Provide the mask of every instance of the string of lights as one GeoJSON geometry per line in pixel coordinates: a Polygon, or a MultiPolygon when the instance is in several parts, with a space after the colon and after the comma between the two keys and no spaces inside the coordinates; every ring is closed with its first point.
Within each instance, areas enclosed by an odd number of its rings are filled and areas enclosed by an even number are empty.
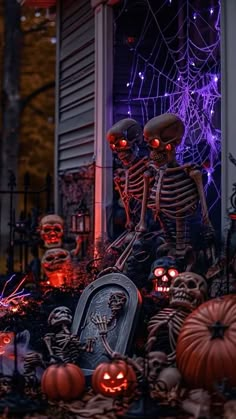
{"type": "MultiPolygon", "coordinates": [[[[185,134],[182,142],[177,151],[178,162],[193,162],[201,166],[206,176],[206,192],[211,191],[211,198],[210,211],[220,199],[218,172],[220,168],[221,135],[220,124],[220,102],[221,98],[220,87],[220,6],[219,0],[204,1],[184,0],[180,2],[176,0],[164,0],[158,3],[151,0],[146,0],[141,3],[143,16],[138,37],[127,37],[127,44],[132,56],[128,79],[125,84],[126,92],[123,96],[117,94],[115,99],[116,113],[118,108],[126,109],[126,115],[138,120],[143,126],[151,118],[162,113],[171,112],[178,114],[185,124],[185,134]]],[[[134,4],[128,1],[124,13],[129,14],[129,6],[134,9],[134,4]]],[[[122,25],[121,18],[116,20],[116,25],[122,25]]]]}

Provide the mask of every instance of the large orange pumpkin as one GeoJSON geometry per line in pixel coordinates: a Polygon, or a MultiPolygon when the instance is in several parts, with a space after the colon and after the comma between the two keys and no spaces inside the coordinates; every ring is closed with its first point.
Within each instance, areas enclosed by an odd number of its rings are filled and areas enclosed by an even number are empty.
{"type": "Polygon", "coordinates": [[[42,377],[41,384],[42,392],[51,400],[58,400],[69,401],[77,398],[83,393],[85,386],[85,378],[83,373],[81,369],[77,366],[73,364],[67,363],[69,364],[62,364],[60,365],[54,364],[48,367],[45,371],[42,377]]]}
{"type": "Polygon", "coordinates": [[[21,0],[20,3],[25,6],[37,8],[49,8],[56,5],[56,0],[21,0]]]}
{"type": "Polygon", "coordinates": [[[231,386],[236,386],[236,296],[226,296],[224,297],[210,300],[200,306],[188,316],[183,325],[177,341],[176,354],[176,358],[177,366],[185,381],[189,385],[194,388],[205,388],[208,390],[214,390],[216,385],[220,383],[223,379],[227,379],[231,386]]]}
{"type": "Polygon", "coordinates": [[[94,371],[92,377],[92,386],[95,392],[102,394],[108,397],[116,397],[120,395],[131,395],[136,386],[137,380],[136,374],[132,366],[122,360],[113,360],[109,363],[104,362],[98,365],[94,371]]]}

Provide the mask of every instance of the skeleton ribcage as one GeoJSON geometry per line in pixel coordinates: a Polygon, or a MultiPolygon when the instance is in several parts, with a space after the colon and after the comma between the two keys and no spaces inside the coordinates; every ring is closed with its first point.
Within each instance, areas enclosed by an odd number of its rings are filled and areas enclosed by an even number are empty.
{"type": "Polygon", "coordinates": [[[192,179],[180,167],[156,171],[156,176],[149,195],[148,203],[148,207],[152,209],[155,213],[157,215],[161,214],[170,219],[183,219],[191,215],[196,211],[199,200],[199,197],[196,185],[192,179]]]}
{"type": "Polygon", "coordinates": [[[35,375],[36,373],[36,368],[39,367],[43,367],[43,364],[42,355],[36,352],[30,352],[28,353],[27,353],[24,359],[24,374],[27,376],[35,375]]]}
{"type": "Polygon", "coordinates": [[[146,169],[146,165],[148,160],[146,156],[144,158],[140,160],[131,167],[125,171],[123,173],[120,177],[119,179],[119,183],[121,194],[124,197],[135,198],[133,199],[137,200],[141,201],[143,196],[143,191],[144,187],[143,182],[143,174],[146,169]]]}
{"type": "Polygon", "coordinates": [[[151,318],[148,324],[148,337],[147,341],[146,348],[148,352],[153,351],[162,351],[166,353],[168,358],[168,362],[172,364],[175,360],[176,346],[178,336],[185,319],[190,312],[182,309],[169,308],[165,308],[151,318]]]}

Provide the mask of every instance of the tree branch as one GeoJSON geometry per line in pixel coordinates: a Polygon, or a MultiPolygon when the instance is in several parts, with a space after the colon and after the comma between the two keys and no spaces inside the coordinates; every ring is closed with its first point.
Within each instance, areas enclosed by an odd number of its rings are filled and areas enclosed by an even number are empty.
{"type": "Polygon", "coordinates": [[[25,108],[35,97],[44,92],[50,89],[55,87],[55,81],[50,81],[52,82],[49,82],[35,90],[29,95],[21,100],[20,107],[21,113],[25,108]]]}

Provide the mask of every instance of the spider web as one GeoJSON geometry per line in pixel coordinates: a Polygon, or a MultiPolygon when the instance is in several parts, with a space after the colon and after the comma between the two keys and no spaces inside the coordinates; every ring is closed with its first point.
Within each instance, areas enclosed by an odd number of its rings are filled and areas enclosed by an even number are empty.
{"type": "Polygon", "coordinates": [[[201,165],[205,176],[206,193],[210,196],[209,210],[213,209],[220,199],[219,185],[220,181],[220,145],[221,139],[220,118],[220,4],[218,0],[205,1],[201,0],[165,0],[159,1],[149,0],[137,1],[127,0],[116,17],[116,25],[117,39],[119,45],[120,28],[123,24],[125,28],[122,35],[129,50],[126,62],[127,70],[126,74],[127,80],[122,83],[126,85],[126,92],[119,86],[122,93],[115,91],[115,120],[120,116],[127,117],[127,113],[131,118],[136,119],[143,125],[153,117],[166,112],[178,114],[185,124],[185,134],[182,142],[177,151],[177,159],[181,164],[188,161],[201,165]]]}

